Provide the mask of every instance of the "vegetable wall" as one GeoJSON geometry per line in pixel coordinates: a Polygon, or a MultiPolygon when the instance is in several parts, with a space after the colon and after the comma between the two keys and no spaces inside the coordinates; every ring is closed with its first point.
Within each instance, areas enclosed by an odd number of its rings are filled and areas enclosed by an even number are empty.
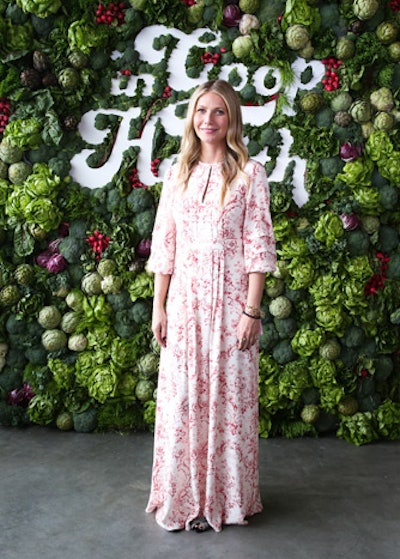
{"type": "Polygon", "coordinates": [[[150,331],[153,278],[145,269],[163,172],[177,154],[188,98],[197,84],[217,76],[228,80],[241,96],[246,140],[250,155],[264,163],[270,179],[271,205],[279,258],[277,271],[266,279],[260,362],[260,435],[294,437],[333,433],[358,446],[379,439],[400,439],[400,313],[399,192],[400,186],[399,109],[400,65],[400,1],[353,0],[318,2],[312,0],[223,2],[219,0],[132,0],[116,3],[81,0],[0,0],[0,360],[0,425],[56,425],[60,430],[153,429],[159,355],[150,331]]]}

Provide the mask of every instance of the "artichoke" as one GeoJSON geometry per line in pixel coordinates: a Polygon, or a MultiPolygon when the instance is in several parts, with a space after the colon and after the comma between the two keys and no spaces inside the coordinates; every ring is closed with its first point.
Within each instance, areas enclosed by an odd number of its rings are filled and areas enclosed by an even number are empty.
{"type": "Polygon", "coordinates": [[[351,115],[346,111],[339,111],[335,114],[334,121],[338,126],[343,127],[347,127],[351,123],[352,119],[351,115]]]}
{"type": "Polygon", "coordinates": [[[352,415],[358,411],[358,403],[356,399],[354,397],[350,396],[346,396],[339,402],[338,407],[338,412],[341,414],[349,416],[352,415]]]}
{"type": "Polygon", "coordinates": [[[2,288],[0,292],[0,305],[11,306],[17,303],[21,297],[21,293],[16,285],[10,284],[12,285],[7,285],[2,288]]]}
{"type": "Polygon", "coordinates": [[[399,62],[400,60],[400,41],[398,41],[391,43],[388,47],[388,52],[391,60],[395,62],[399,62]]]}
{"type": "Polygon", "coordinates": [[[337,40],[336,47],[336,57],[341,60],[349,59],[353,57],[355,52],[355,45],[353,41],[347,37],[341,37],[337,40]]]}
{"type": "Polygon", "coordinates": [[[295,50],[299,50],[304,48],[308,46],[310,41],[310,36],[308,30],[304,25],[299,24],[295,24],[288,27],[286,31],[285,37],[287,45],[290,49],[295,50]]]}
{"type": "Polygon", "coordinates": [[[20,76],[21,84],[25,87],[27,87],[32,90],[38,90],[42,85],[42,80],[41,76],[39,72],[33,68],[27,68],[21,72],[20,76]]]}
{"type": "Polygon", "coordinates": [[[67,67],[62,70],[61,71],[58,76],[58,81],[61,87],[66,90],[71,90],[77,88],[80,82],[80,77],[78,72],[75,68],[71,67],[67,67]]]}
{"type": "Polygon", "coordinates": [[[357,99],[350,107],[349,112],[354,121],[360,124],[370,121],[372,114],[372,108],[370,102],[367,100],[361,99],[357,99]]]}
{"type": "Polygon", "coordinates": [[[353,11],[355,16],[360,20],[368,20],[372,18],[375,14],[379,8],[379,0],[354,0],[353,5],[353,11]]]}
{"type": "Polygon", "coordinates": [[[353,102],[353,99],[351,95],[347,92],[341,92],[335,96],[331,101],[331,107],[334,112],[343,111],[347,111],[350,107],[353,102]]]}
{"type": "Polygon", "coordinates": [[[35,50],[33,53],[33,68],[38,72],[42,73],[48,70],[50,66],[49,59],[47,55],[41,51],[35,50]]]}
{"type": "Polygon", "coordinates": [[[369,98],[370,102],[374,109],[378,111],[391,111],[394,106],[394,100],[393,95],[391,91],[388,87],[381,87],[371,93],[369,98]]]}
{"type": "Polygon", "coordinates": [[[15,280],[18,284],[27,286],[31,284],[34,278],[34,267],[27,263],[22,264],[18,265],[14,272],[14,276],[15,280]]]}
{"type": "Polygon", "coordinates": [[[387,45],[395,41],[398,33],[398,29],[396,25],[390,21],[384,21],[380,23],[376,29],[376,34],[378,38],[381,43],[387,45]]]}
{"type": "Polygon", "coordinates": [[[321,107],[323,103],[323,99],[321,94],[317,92],[307,92],[300,101],[300,106],[303,111],[313,113],[317,112],[321,107]]]}
{"type": "Polygon", "coordinates": [[[373,125],[376,130],[380,130],[389,131],[393,129],[396,123],[396,120],[393,114],[385,111],[379,111],[375,116],[373,121],[373,125]]]}
{"type": "Polygon", "coordinates": [[[88,65],[89,61],[89,57],[79,49],[76,49],[72,50],[68,57],[68,61],[71,65],[74,68],[78,70],[85,68],[88,65]]]}
{"type": "Polygon", "coordinates": [[[319,418],[320,414],[320,409],[318,405],[316,404],[308,404],[303,407],[303,408],[301,412],[301,418],[304,422],[308,424],[312,424],[316,422],[319,418]]]}

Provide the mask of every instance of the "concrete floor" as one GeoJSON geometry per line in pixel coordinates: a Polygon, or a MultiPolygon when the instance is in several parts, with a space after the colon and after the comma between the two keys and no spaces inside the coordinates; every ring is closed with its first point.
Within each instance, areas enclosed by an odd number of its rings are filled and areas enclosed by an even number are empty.
{"type": "Polygon", "coordinates": [[[260,441],[260,461],[261,489],[265,510],[253,518],[247,527],[227,526],[219,533],[166,532],[155,524],[154,517],[144,512],[148,496],[153,442],[151,433],[119,434],[81,434],[40,427],[32,427],[22,430],[2,427],[0,434],[0,559],[197,559],[286,559],[399,559],[400,552],[400,441],[356,447],[335,438],[285,440],[273,439],[260,441]]]}

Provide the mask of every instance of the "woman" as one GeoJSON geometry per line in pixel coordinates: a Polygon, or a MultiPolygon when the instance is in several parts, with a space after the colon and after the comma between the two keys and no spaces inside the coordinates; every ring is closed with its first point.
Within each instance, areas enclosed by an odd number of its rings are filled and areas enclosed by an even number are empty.
{"type": "Polygon", "coordinates": [[[258,342],[260,331],[260,307],[266,272],[274,270],[276,261],[275,245],[269,209],[269,194],[264,166],[249,159],[242,137],[242,120],[239,99],[232,87],[224,80],[214,80],[199,86],[190,100],[179,160],[166,173],[155,224],[148,268],[155,273],[152,330],[161,350],[157,400],[152,485],[147,512],[155,511],[158,524],[168,530],[192,529],[200,532],[211,527],[219,532],[224,524],[247,524],[245,518],[262,510],[258,480],[258,342]]]}

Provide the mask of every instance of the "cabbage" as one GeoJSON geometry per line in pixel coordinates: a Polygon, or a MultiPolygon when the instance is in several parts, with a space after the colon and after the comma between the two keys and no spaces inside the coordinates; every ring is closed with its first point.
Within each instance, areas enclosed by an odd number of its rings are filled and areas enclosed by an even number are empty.
{"type": "Polygon", "coordinates": [[[250,35],[244,35],[242,36],[236,37],[232,43],[232,51],[236,58],[240,59],[244,58],[250,54],[253,48],[253,43],[250,35]]]}
{"type": "Polygon", "coordinates": [[[269,311],[274,317],[279,318],[287,318],[291,314],[292,308],[292,304],[290,300],[284,295],[280,295],[272,300],[269,305],[269,311]]]}
{"type": "Polygon", "coordinates": [[[121,292],[123,284],[123,281],[121,277],[112,275],[108,275],[101,280],[101,289],[103,293],[108,294],[117,294],[121,292]]]}
{"type": "Polygon", "coordinates": [[[61,321],[61,313],[58,308],[54,305],[49,305],[44,307],[39,311],[38,318],[38,322],[43,328],[48,329],[53,329],[58,327],[61,321]]]}
{"type": "Polygon", "coordinates": [[[89,272],[85,274],[81,281],[81,287],[83,292],[90,296],[95,295],[101,294],[102,290],[101,286],[102,276],[97,272],[89,272]]]}
{"type": "Polygon", "coordinates": [[[8,177],[11,183],[16,184],[22,184],[31,173],[32,169],[31,165],[23,161],[19,161],[12,164],[8,168],[8,177]]]}
{"type": "Polygon", "coordinates": [[[85,297],[83,293],[80,289],[74,289],[70,291],[66,297],[66,304],[72,309],[76,311],[78,311],[82,310],[85,297]]]}
{"type": "Polygon", "coordinates": [[[62,330],[56,329],[49,329],[44,331],[41,339],[43,347],[48,351],[55,352],[64,349],[67,345],[67,338],[66,334],[62,330]]]}
{"type": "Polygon", "coordinates": [[[72,351],[78,352],[83,351],[87,348],[88,342],[88,341],[85,335],[81,333],[77,333],[79,334],[74,334],[69,337],[68,342],[68,348],[72,351]]]}
{"type": "Polygon", "coordinates": [[[78,312],[71,310],[73,311],[69,311],[62,316],[61,321],[61,328],[65,333],[69,334],[73,333],[76,329],[80,321],[80,315],[78,312]]]}

